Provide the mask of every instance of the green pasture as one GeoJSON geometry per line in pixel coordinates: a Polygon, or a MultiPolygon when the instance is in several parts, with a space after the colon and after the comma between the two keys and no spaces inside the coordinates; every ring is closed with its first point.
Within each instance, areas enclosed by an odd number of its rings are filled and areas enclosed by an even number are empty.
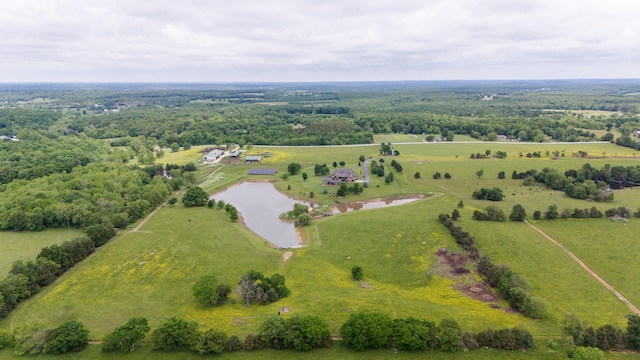
{"type": "Polygon", "coordinates": [[[415,142],[424,142],[426,135],[404,134],[375,134],[374,137],[374,143],[379,144],[384,142],[385,143],[391,142],[392,143],[415,142]]]}
{"type": "Polygon", "coordinates": [[[57,229],[38,232],[12,232],[8,231],[0,232],[0,247],[3,251],[0,251],[0,274],[3,278],[9,271],[14,261],[19,260],[34,260],[42,248],[55,244],[61,244],[62,242],[72,240],[83,235],[82,231],[74,230],[62,230],[57,229]]]}
{"type": "MultiPolygon", "coordinates": [[[[559,219],[555,221],[541,221],[536,224],[547,233],[566,247],[582,260],[591,268],[613,286],[624,296],[637,306],[640,302],[640,288],[637,281],[640,277],[640,265],[635,257],[640,251],[640,246],[638,242],[640,231],[640,219],[633,218],[625,222],[614,222],[607,219],[559,219]]],[[[633,193],[637,196],[638,189],[626,189],[623,193],[633,193]]],[[[636,201],[636,205],[640,204],[636,201]]]]}
{"type": "MultiPolygon", "coordinates": [[[[525,224],[471,221],[472,211],[495,204],[509,213],[513,205],[522,204],[530,218],[534,210],[545,211],[550,204],[557,204],[559,209],[598,207],[601,211],[618,206],[638,207],[640,197],[638,189],[616,191],[613,203],[597,203],[571,199],[560,193],[537,185],[524,187],[521,180],[510,180],[511,172],[553,167],[563,171],[588,163],[598,168],[604,165],[637,165],[635,150],[604,143],[577,144],[496,142],[478,143],[453,142],[396,145],[401,155],[395,158],[404,168],[389,185],[375,175],[363,194],[337,199],[334,187],[322,187],[321,178],[313,174],[313,165],[343,161],[359,175],[358,156],[379,160],[378,145],[334,147],[254,147],[248,154],[264,156],[260,164],[198,165],[197,179],[209,194],[244,180],[274,180],[278,189],[292,196],[326,204],[379,198],[429,194],[423,200],[400,206],[348,213],[319,219],[303,231],[307,246],[292,250],[293,256],[284,264],[283,250],[275,249],[239,225],[231,222],[222,210],[204,208],[164,207],[138,232],[123,233],[20,307],[0,323],[1,328],[9,329],[32,320],[53,327],[68,319],[79,319],[90,329],[92,338],[98,339],[133,316],[146,316],[153,328],[172,315],[197,320],[204,328],[215,327],[240,336],[256,330],[266,316],[273,315],[286,306],[291,314],[317,314],[327,319],[335,336],[351,312],[360,310],[381,311],[393,317],[417,317],[436,321],[452,316],[467,330],[520,326],[539,336],[559,336],[561,319],[572,312],[597,327],[607,323],[623,326],[628,309],[558,248],[525,224]],[[476,238],[483,252],[497,263],[506,263],[529,281],[531,293],[548,303],[549,317],[535,321],[473,299],[454,289],[455,281],[433,275],[435,252],[442,247],[459,249],[437,218],[439,213],[450,213],[461,199],[464,203],[460,224],[476,238]],[[191,296],[191,285],[202,275],[215,274],[219,280],[234,286],[241,275],[252,268],[269,275],[277,271],[285,275],[292,296],[266,306],[243,306],[235,293],[224,306],[203,308],[191,296]],[[482,187],[501,187],[507,198],[497,203],[471,199],[472,190],[482,187]],[[290,162],[299,162],[310,177],[305,182],[300,174],[281,180],[290,162]],[[508,152],[507,159],[469,159],[469,155],[487,150],[508,152]],[[366,286],[350,280],[350,268],[357,265],[363,267],[366,286]],[[279,169],[277,176],[247,176],[251,167],[279,169]],[[526,152],[542,151],[542,158],[526,158],[526,152]],[[553,159],[551,154],[555,151],[565,151],[565,156],[553,159]],[[431,176],[438,170],[444,177],[436,181],[431,176]],[[498,180],[498,171],[504,171],[508,179],[498,180]],[[586,150],[587,158],[572,155],[586,150]],[[485,172],[480,179],[475,174],[480,168],[485,172]],[[453,176],[444,180],[445,171],[453,176]]],[[[633,284],[638,274],[633,257],[640,220],[632,219],[625,225],[604,220],[565,220],[533,222],[568,247],[633,302],[640,303],[640,289],[633,284]]],[[[362,357],[364,353],[352,353],[339,346],[313,352],[303,357],[362,357]]],[[[450,358],[513,358],[514,353],[484,351],[441,356],[450,358]]],[[[201,154],[192,148],[160,161],[174,163],[197,161],[201,154]]],[[[563,358],[544,347],[544,341],[538,341],[539,348],[517,358],[563,358]]],[[[381,351],[365,354],[373,358],[417,356],[413,353],[393,354],[381,351]]],[[[273,352],[274,358],[295,358],[299,353],[273,352]]],[[[87,358],[101,358],[102,354],[90,347],[87,358]]],[[[163,357],[142,348],[142,355],[163,357]]],[[[224,355],[232,358],[250,353],[224,355]]],[[[427,353],[435,359],[442,353],[427,353]]],[[[17,240],[30,233],[18,233],[17,240]]]]}
{"type": "MultiPolygon", "coordinates": [[[[473,351],[452,353],[437,351],[415,352],[401,351],[395,352],[391,349],[372,350],[356,352],[350,350],[338,342],[334,342],[332,347],[324,349],[317,349],[307,352],[301,352],[290,350],[279,350],[265,349],[257,351],[241,351],[230,353],[226,352],[212,357],[226,360],[241,359],[272,359],[276,360],[303,359],[343,359],[348,360],[365,358],[374,360],[395,359],[471,360],[534,359],[567,359],[566,350],[562,348],[552,349],[542,345],[535,349],[531,349],[525,352],[519,351],[504,351],[489,349],[481,349],[473,351]]],[[[80,353],[76,354],[71,353],[59,355],[40,355],[36,358],[45,360],[62,359],[129,359],[133,358],[138,359],[166,360],[177,359],[202,359],[207,357],[191,352],[162,352],[152,351],[149,344],[137,344],[134,353],[101,353],[99,345],[90,345],[80,353]]],[[[606,359],[638,359],[637,355],[625,353],[606,353],[606,359]]],[[[26,357],[13,355],[10,349],[0,350],[0,359],[22,359],[26,357]]]]}

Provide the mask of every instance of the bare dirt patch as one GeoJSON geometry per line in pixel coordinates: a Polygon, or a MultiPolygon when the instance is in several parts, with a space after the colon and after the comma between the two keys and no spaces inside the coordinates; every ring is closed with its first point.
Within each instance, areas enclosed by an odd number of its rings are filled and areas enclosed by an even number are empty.
{"type": "Polygon", "coordinates": [[[497,303],[500,301],[500,296],[494,292],[485,284],[476,280],[469,267],[474,265],[475,261],[469,258],[466,254],[451,252],[446,248],[441,248],[435,254],[437,257],[437,262],[431,271],[437,275],[442,276],[456,281],[455,289],[462,292],[471,298],[484,302],[491,303],[492,307],[501,308],[497,303]]]}
{"type": "Polygon", "coordinates": [[[283,264],[286,263],[287,260],[292,256],[293,256],[293,252],[291,251],[287,251],[283,253],[283,264]]]}

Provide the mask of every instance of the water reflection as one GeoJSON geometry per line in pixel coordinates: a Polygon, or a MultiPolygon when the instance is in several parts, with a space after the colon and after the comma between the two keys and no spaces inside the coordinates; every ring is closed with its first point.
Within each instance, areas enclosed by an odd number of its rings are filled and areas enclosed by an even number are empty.
{"type": "Polygon", "coordinates": [[[284,222],[279,219],[279,215],[285,212],[292,210],[295,203],[305,203],[288,197],[277,191],[272,183],[258,183],[246,182],[230,188],[213,196],[216,201],[223,200],[227,203],[231,204],[238,209],[246,225],[254,232],[278,247],[294,247],[300,245],[300,241],[296,233],[294,224],[290,222],[284,222]]]}
{"type": "Polygon", "coordinates": [[[389,199],[379,200],[367,202],[357,202],[341,204],[337,204],[333,209],[332,213],[335,214],[342,213],[359,210],[372,209],[385,207],[389,206],[393,206],[410,203],[419,199],[417,198],[406,198],[404,199],[389,199]]]}

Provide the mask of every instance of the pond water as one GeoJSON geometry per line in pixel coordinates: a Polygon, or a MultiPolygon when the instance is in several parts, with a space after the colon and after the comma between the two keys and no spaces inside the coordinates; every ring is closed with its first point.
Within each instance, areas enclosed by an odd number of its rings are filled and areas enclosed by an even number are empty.
{"type": "Polygon", "coordinates": [[[213,196],[216,201],[223,200],[227,203],[231,204],[238,209],[246,225],[254,232],[278,247],[294,247],[300,245],[300,241],[296,233],[294,224],[291,222],[284,222],[279,219],[279,214],[293,210],[294,203],[305,203],[288,197],[277,191],[271,183],[260,183],[246,182],[236,186],[232,187],[224,191],[213,196]]]}
{"type": "MultiPolygon", "coordinates": [[[[295,203],[308,203],[290,198],[276,190],[273,184],[267,182],[261,183],[245,182],[212,196],[217,201],[222,200],[226,203],[232,204],[240,213],[247,227],[260,236],[278,247],[284,248],[301,246],[293,222],[284,222],[279,218],[280,214],[291,211],[295,203]]],[[[384,200],[365,202],[358,202],[342,204],[338,204],[332,209],[332,213],[336,214],[358,210],[371,209],[404,204],[418,200],[418,198],[404,198],[406,199],[384,200]]]]}
{"type": "Polygon", "coordinates": [[[366,202],[357,202],[341,204],[336,204],[332,211],[333,214],[335,214],[353,211],[380,208],[384,207],[400,205],[413,202],[419,199],[417,198],[406,198],[404,199],[386,200],[382,200],[366,202]]]}

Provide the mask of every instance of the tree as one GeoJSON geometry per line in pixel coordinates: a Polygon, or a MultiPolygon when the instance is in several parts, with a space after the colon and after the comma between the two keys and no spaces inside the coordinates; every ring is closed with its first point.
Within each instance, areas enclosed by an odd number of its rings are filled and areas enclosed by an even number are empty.
{"type": "Polygon", "coordinates": [[[305,172],[303,172],[302,175],[303,180],[306,181],[308,178],[308,174],[305,172]]]}
{"type": "Polygon", "coordinates": [[[540,220],[541,216],[541,212],[539,210],[535,210],[537,211],[534,211],[533,215],[533,219],[536,220],[540,220]]]}
{"type": "Polygon", "coordinates": [[[444,176],[446,180],[447,179],[448,180],[452,178],[450,177],[452,177],[450,173],[446,172],[445,172],[444,176]]]}
{"type": "Polygon", "coordinates": [[[312,219],[312,217],[308,214],[303,214],[298,217],[297,222],[298,226],[307,226],[311,223],[312,219]]]}
{"type": "Polygon", "coordinates": [[[197,343],[200,337],[200,333],[198,330],[198,324],[194,321],[187,321],[177,317],[173,317],[168,319],[152,332],[151,337],[152,346],[153,350],[163,350],[167,351],[184,350],[191,348],[197,343]]]}
{"type": "Polygon", "coordinates": [[[171,206],[173,206],[177,203],[178,199],[175,197],[173,197],[168,200],[168,204],[171,206]]]}
{"type": "Polygon", "coordinates": [[[173,152],[178,152],[180,148],[179,144],[177,142],[173,142],[170,146],[170,148],[172,151],[173,152]]]}
{"type": "Polygon", "coordinates": [[[420,179],[420,176],[421,178],[420,172],[416,172],[414,175],[415,180],[416,179],[420,179]]]}
{"type": "Polygon", "coordinates": [[[220,294],[218,293],[217,288],[219,285],[217,279],[214,275],[204,275],[196,282],[192,289],[193,295],[202,305],[215,305],[219,302],[220,298],[220,294]]]}
{"type": "Polygon", "coordinates": [[[464,204],[462,200],[461,199],[457,205],[458,208],[464,208],[464,204]]]}
{"type": "Polygon", "coordinates": [[[500,171],[498,174],[498,178],[501,179],[505,179],[506,177],[506,175],[504,171],[500,171]]]}
{"type": "Polygon", "coordinates": [[[484,170],[482,169],[479,170],[475,172],[477,173],[475,173],[478,178],[481,178],[484,173],[484,170]]]}
{"type": "Polygon", "coordinates": [[[88,336],[89,332],[82,323],[74,320],[70,320],[65,322],[53,331],[53,338],[45,347],[45,352],[53,354],[60,354],[72,351],[81,351],[88,342],[88,336]]]}
{"type": "Polygon", "coordinates": [[[255,279],[251,279],[247,276],[243,276],[240,281],[238,286],[236,289],[237,293],[240,295],[244,302],[247,306],[251,304],[255,297],[256,288],[256,284],[255,279]]]}
{"type": "Polygon", "coordinates": [[[233,222],[237,222],[239,218],[238,212],[236,208],[235,207],[231,209],[229,213],[230,219],[233,222]]]}
{"type": "Polygon", "coordinates": [[[353,266],[351,270],[352,279],[356,281],[359,281],[363,279],[363,268],[359,266],[353,266]]]}
{"type": "Polygon", "coordinates": [[[326,346],[330,340],[329,327],[327,321],[319,317],[311,315],[299,316],[301,315],[295,315],[285,321],[284,344],[285,348],[292,348],[301,351],[308,351],[314,348],[326,346]]]}
{"type": "Polygon", "coordinates": [[[393,321],[385,314],[369,312],[359,312],[351,314],[346,322],[342,326],[340,332],[343,338],[343,343],[349,348],[355,351],[361,351],[367,348],[380,348],[385,346],[393,333],[393,321]]]}
{"type": "Polygon", "coordinates": [[[193,186],[188,188],[182,198],[182,201],[185,207],[193,207],[204,206],[208,201],[208,195],[203,189],[198,186],[193,186]]]}
{"type": "Polygon", "coordinates": [[[335,169],[336,168],[338,167],[338,164],[335,160],[332,165],[335,169]]]}
{"type": "Polygon", "coordinates": [[[365,160],[365,156],[364,155],[360,155],[359,157],[359,161],[362,162],[366,161],[365,160]]]}
{"type": "Polygon", "coordinates": [[[444,318],[441,322],[439,326],[438,340],[440,345],[440,349],[444,351],[448,351],[453,352],[458,351],[462,349],[461,342],[461,336],[462,332],[457,322],[453,319],[449,318],[444,318]]]}
{"type": "Polygon", "coordinates": [[[123,325],[117,328],[105,338],[102,347],[103,352],[117,351],[128,352],[132,352],[135,350],[134,346],[136,342],[142,340],[150,330],[147,319],[143,317],[135,317],[130,319],[123,325]]]}
{"type": "Polygon", "coordinates": [[[552,204],[548,206],[548,210],[544,213],[545,219],[557,219],[559,216],[559,214],[557,210],[557,205],[553,204],[552,204]]]}
{"type": "Polygon", "coordinates": [[[603,351],[597,348],[593,347],[576,347],[570,357],[575,360],[605,360],[605,355],[603,351]]]}
{"type": "Polygon", "coordinates": [[[264,343],[266,347],[277,349],[285,349],[285,334],[287,330],[286,326],[285,321],[282,317],[278,316],[271,316],[265,321],[264,321],[259,330],[259,334],[260,338],[264,343]]]}
{"type": "Polygon", "coordinates": [[[289,173],[292,175],[296,175],[300,171],[302,167],[301,164],[294,162],[293,162],[289,164],[287,168],[289,173]]]}
{"type": "Polygon", "coordinates": [[[454,209],[452,212],[451,219],[454,221],[458,220],[460,217],[460,213],[458,209],[454,209]]]}
{"type": "Polygon", "coordinates": [[[225,332],[213,329],[210,329],[203,334],[202,334],[197,342],[194,347],[197,352],[202,355],[207,354],[221,354],[227,345],[228,338],[225,332]]]}
{"type": "Polygon", "coordinates": [[[210,199],[207,203],[207,207],[212,208],[213,208],[215,204],[215,200],[214,199],[210,199]]]}
{"type": "Polygon", "coordinates": [[[346,164],[346,162],[341,160],[339,163],[340,166],[345,166],[346,164]]]}
{"type": "Polygon", "coordinates": [[[636,314],[626,316],[628,320],[627,323],[627,344],[628,348],[635,350],[640,350],[640,316],[636,314]]]}
{"type": "Polygon", "coordinates": [[[526,217],[526,214],[525,209],[519,204],[517,204],[513,206],[511,214],[509,215],[509,219],[512,221],[520,221],[520,222],[524,221],[526,217]]]}
{"type": "Polygon", "coordinates": [[[217,203],[217,207],[218,209],[222,209],[226,207],[226,203],[222,200],[219,200],[217,203]]]}
{"type": "Polygon", "coordinates": [[[109,223],[102,223],[89,226],[85,227],[85,232],[94,243],[96,247],[102,246],[110,239],[116,235],[116,232],[113,226],[109,223]]]}

